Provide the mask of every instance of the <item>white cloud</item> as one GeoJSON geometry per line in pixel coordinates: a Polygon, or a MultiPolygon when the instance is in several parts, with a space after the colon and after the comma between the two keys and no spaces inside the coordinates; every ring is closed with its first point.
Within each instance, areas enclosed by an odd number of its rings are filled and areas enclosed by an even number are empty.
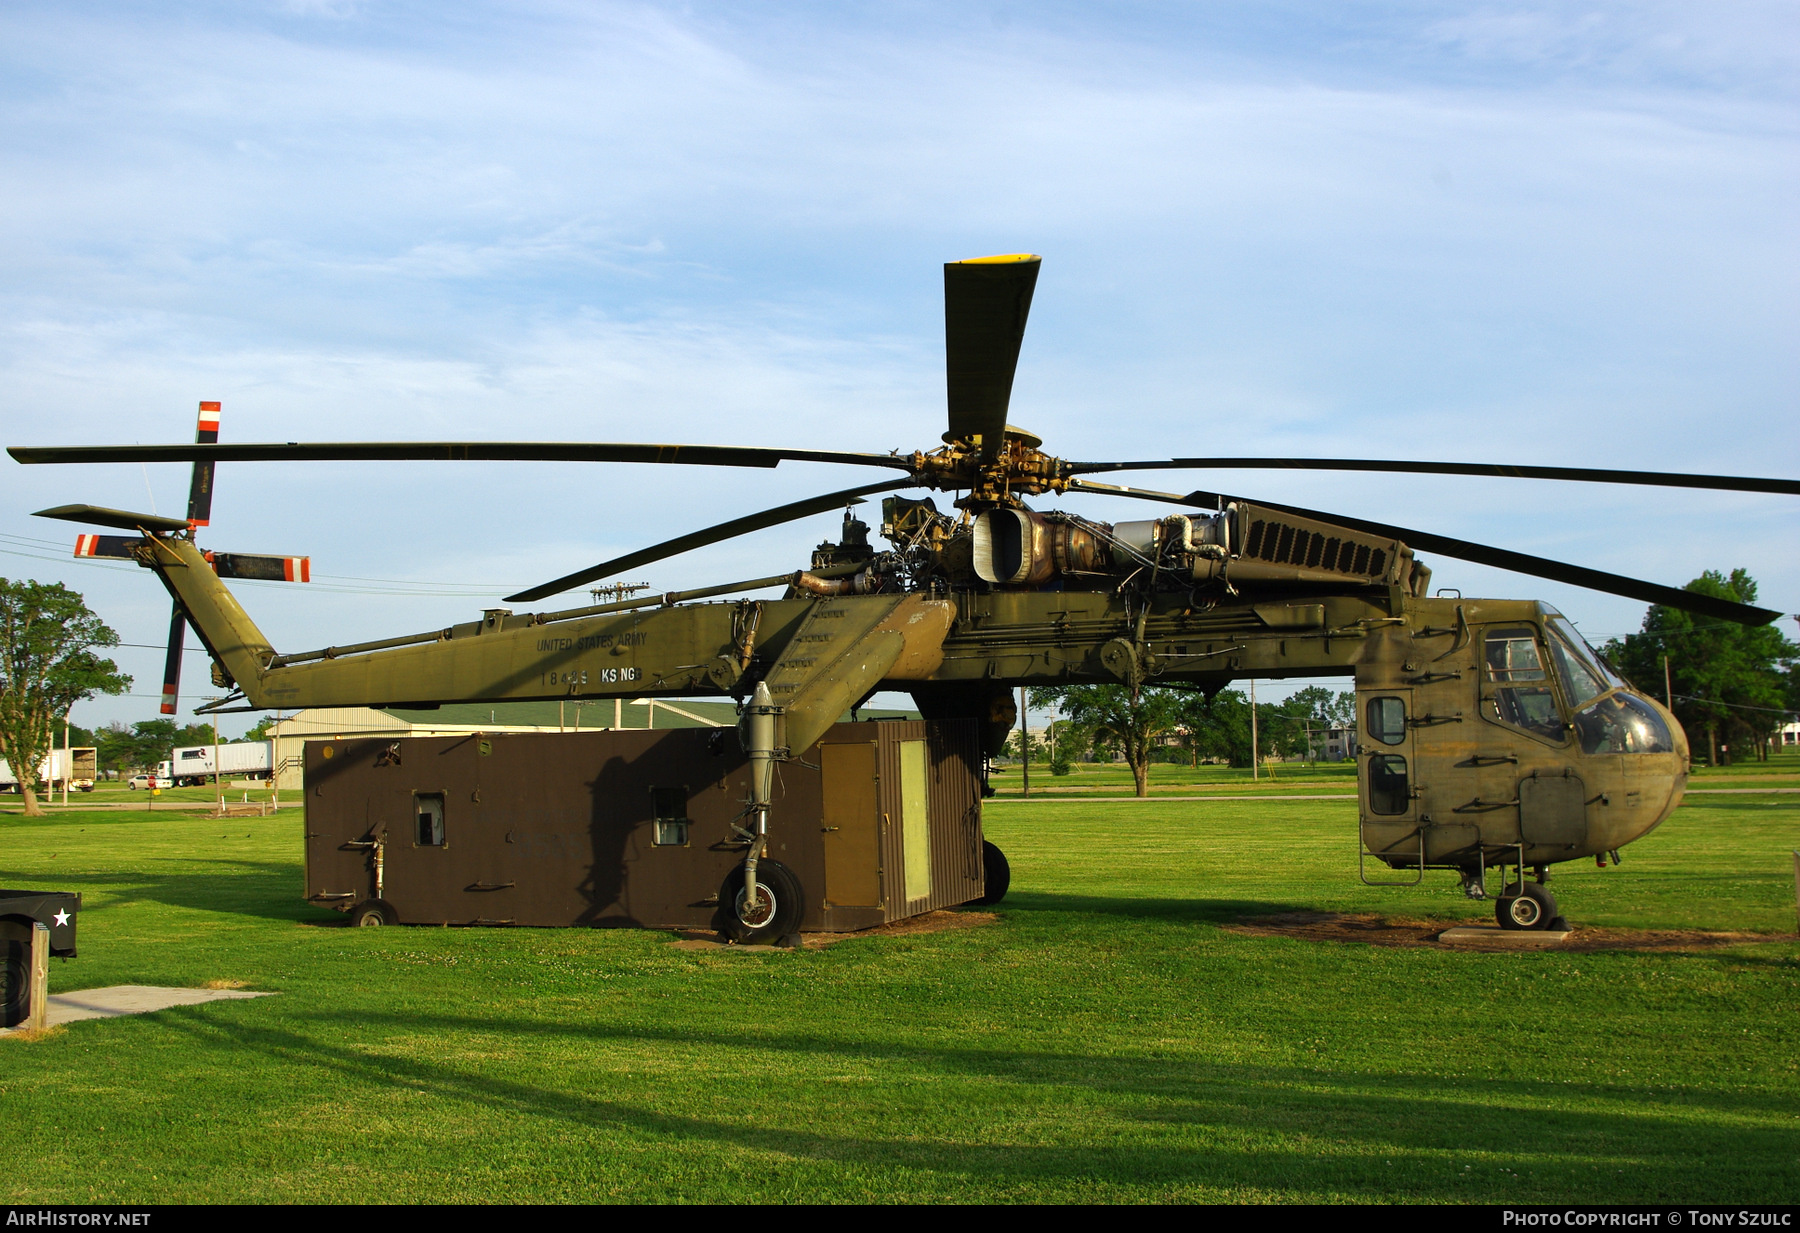
{"type": "MultiPolygon", "coordinates": [[[[785,443],[882,450],[934,444],[942,394],[938,261],[1026,247],[1047,254],[1014,413],[1068,457],[1277,454],[1447,457],[1800,475],[1800,445],[1778,427],[1793,410],[1795,120],[1785,8],[1477,7],[1162,10],[1047,8],[1008,24],[950,9],[705,12],[637,5],[417,10],[324,3],[264,15],[17,8],[0,58],[0,108],[15,140],[0,167],[2,418],[11,441],[179,439],[197,397],[223,398],[228,439],[519,437],[785,443]]],[[[666,475],[611,468],[435,468],[232,471],[222,480],[220,536],[315,554],[326,573],[528,582],[663,535],[852,480],[818,469],[666,475]]],[[[1800,608],[1787,502],[1693,494],[1241,473],[1174,478],[1374,516],[1677,583],[1708,567],[1748,564],[1773,602],[1800,608]]],[[[317,597],[271,610],[284,644],[441,624],[444,600],[317,597]]],[[[13,472],[3,521],[21,531],[27,510],[78,496],[133,504],[141,474],[13,472]]],[[[782,567],[822,532],[809,524],[663,566],[658,585],[782,567]]],[[[1557,600],[1629,625],[1633,604],[1571,595],[1557,600]]],[[[168,467],[157,500],[176,505],[182,478],[168,467]]],[[[1555,591],[1492,575],[1492,589],[1555,591]]]]}

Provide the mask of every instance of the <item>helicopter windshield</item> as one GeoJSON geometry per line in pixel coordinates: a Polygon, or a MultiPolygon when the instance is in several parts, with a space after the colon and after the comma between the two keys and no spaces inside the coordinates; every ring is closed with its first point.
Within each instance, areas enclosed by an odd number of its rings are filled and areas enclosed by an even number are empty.
{"type": "Polygon", "coordinates": [[[1552,616],[1547,621],[1553,660],[1571,705],[1577,707],[1609,689],[1623,686],[1624,682],[1609,670],[1567,620],[1559,616],[1552,616]]]}
{"type": "Polygon", "coordinates": [[[1620,690],[1599,699],[1577,713],[1574,722],[1584,753],[1665,753],[1673,751],[1674,745],[1667,725],[1651,706],[1626,690],[1620,690]]]}

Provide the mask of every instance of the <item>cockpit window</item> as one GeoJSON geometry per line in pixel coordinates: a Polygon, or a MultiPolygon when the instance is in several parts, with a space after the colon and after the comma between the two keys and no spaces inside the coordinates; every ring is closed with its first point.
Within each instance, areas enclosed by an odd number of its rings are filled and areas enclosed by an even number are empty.
{"type": "Polygon", "coordinates": [[[1494,684],[1492,702],[1495,718],[1545,739],[1561,743],[1565,738],[1565,725],[1553,694],[1533,630],[1529,626],[1489,629],[1485,641],[1485,660],[1490,681],[1494,684]]]}
{"type": "Polygon", "coordinates": [[[1600,699],[1577,713],[1574,720],[1584,753],[1664,753],[1673,751],[1674,745],[1667,725],[1651,706],[1627,692],[1620,691],[1600,699]]]}
{"type": "Polygon", "coordinates": [[[1497,682],[1530,681],[1544,680],[1546,675],[1531,628],[1497,629],[1488,632],[1486,642],[1486,656],[1491,679],[1497,682]]]}
{"type": "Polygon", "coordinates": [[[1610,671],[1569,623],[1561,617],[1553,617],[1548,622],[1551,634],[1552,656],[1572,705],[1578,706],[1608,689],[1622,686],[1624,682],[1610,671]]]}

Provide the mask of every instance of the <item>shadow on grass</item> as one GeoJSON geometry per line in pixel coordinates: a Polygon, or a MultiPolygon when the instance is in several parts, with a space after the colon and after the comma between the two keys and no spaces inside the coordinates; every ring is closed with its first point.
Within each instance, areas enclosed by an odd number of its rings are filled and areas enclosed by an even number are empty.
{"type": "Polygon", "coordinates": [[[322,910],[304,902],[303,870],[296,864],[244,860],[182,861],[184,865],[202,864],[206,867],[179,873],[160,874],[111,870],[91,873],[59,873],[50,877],[31,879],[59,890],[101,891],[84,904],[84,911],[109,911],[147,901],[190,910],[231,913],[278,921],[318,920],[322,910]]]}
{"type": "MultiPolygon", "coordinates": [[[[1558,1083],[1553,1108],[1536,1083],[1486,1078],[1377,1074],[1016,1049],[873,1042],[804,1032],[737,1032],[422,1015],[359,1015],[358,1024],[451,1041],[468,1032],[548,1044],[672,1048],[686,1058],[718,1058],[718,1074],[693,1071],[658,1090],[664,1100],[695,1089],[719,1092],[717,1116],[668,1113],[582,1087],[584,1064],[563,1050],[543,1059],[544,1073],[567,1077],[562,1088],[413,1056],[375,1055],[341,1044],[342,1021],[318,1015],[321,1040],[298,1028],[228,1022],[177,1010],[165,1022],[210,1047],[235,1047],[374,1087],[427,1092],[486,1110],[683,1143],[698,1142],[831,1164],[919,1169],[969,1180],[976,1190],[1026,1189],[1052,1182],[1147,1187],[1206,1187],[1300,1195],[1491,1201],[1605,1195],[1608,1200],[1792,1201],[1800,1191],[1792,1165],[1800,1137],[1785,1095],[1610,1084],[1558,1083]],[[826,1101],[805,1062],[814,1058],[834,1071],[853,1061],[894,1065],[859,1101],[835,1087],[826,1101]],[[748,1117],[723,1095],[741,1065],[757,1076],[748,1117]],[[935,1082],[929,1107],[895,1099],[894,1090],[935,1082]],[[1022,1105],[1027,1107],[1035,1142],[1017,1142],[1022,1105]],[[851,1124],[837,1132],[820,1125],[848,1107],[851,1124]],[[758,1069],[754,1059],[773,1055],[792,1061],[758,1069]],[[893,1134],[868,1134],[869,1120],[896,1127],[893,1134]],[[1013,1128],[996,1138],[990,1138],[989,1122],[1013,1128]],[[1568,1109],[1583,1100],[1606,1108],[1568,1109]],[[1787,1125],[1751,1124],[1774,1116],[1787,1125]]],[[[529,1048],[509,1064],[515,1070],[532,1066],[529,1048]]]]}
{"type": "Polygon", "coordinates": [[[1219,924],[1236,923],[1241,917],[1324,909],[1317,903],[1247,899],[1098,896],[1057,893],[1012,891],[1008,894],[1002,906],[1009,914],[1072,913],[1130,919],[1219,924]]]}

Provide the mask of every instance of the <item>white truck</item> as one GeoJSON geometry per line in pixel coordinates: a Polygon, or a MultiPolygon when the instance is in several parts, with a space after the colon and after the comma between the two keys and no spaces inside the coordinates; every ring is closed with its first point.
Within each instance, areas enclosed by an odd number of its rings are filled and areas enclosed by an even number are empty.
{"type": "Polygon", "coordinates": [[[273,772],[272,741],[263,740],[175,748],[170,759],[158,764],[158,778],[178,786],[195,786],[209,782],[215,774],[228,778],[268,780],[273,772]],[[215,769],[215,748],[218,756],[215,769]]]}
{"type": "MultiPolygon", "coordinates": [[[[70,790],[89,792],[94,790],[97,762],[96,749],[92,747],[75,747],[71,749],[53,749],[40,764],[38,784],[39,790],[62,791],[65,779],[70,790]]],[[[17,793],[22,791],[17,776],[5,760],[0,758],[0,792],[17,793]]]]}

